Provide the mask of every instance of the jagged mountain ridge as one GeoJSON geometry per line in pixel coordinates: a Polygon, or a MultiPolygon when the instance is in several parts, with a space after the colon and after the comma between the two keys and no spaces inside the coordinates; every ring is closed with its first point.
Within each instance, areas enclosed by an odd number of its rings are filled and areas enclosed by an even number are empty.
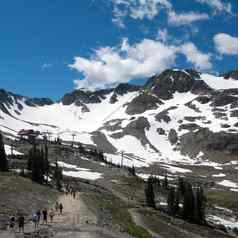
{"type": "MultiPolygon", "coordinates": [[[[232,154],[237,153],[235,148],[238,143],[236,134],[238,126],[238,81],[227,76],[233,75],[232,71],[224,76],[218,77],[197,72],[193,70],[166,70],[160,74],[151,77],[143,87],[126,84],[121,84],[113,89],[100,90],[93,92],[82,90],[76,90],[63,96],[59,102],[55,103],[49,99],[32,99],[10,93],[0,90],[0,108],[1,112],[0,123],[3,131],[16,135],[20,129],[33,129],[41,131],[50,131],[54,137],[60,136],[65,140],[72,140],[72,133],[76,134],[76,140],[86,144],[94,144],[107,153],[114,154],[122,150],[129,154],[146,159],[146,163],[160,160],[181,161],[192,162],[201,158],[210,159],[215,150],[223,154],[228,153],[232,154]],[[199,138],[209,134],[209,140],[200,139],[201,145],[199,138]],[[194,138],[193,140],[187,138],[194,138]]],[[[144,164],[138,162],[138,166],[144,164]]]]}

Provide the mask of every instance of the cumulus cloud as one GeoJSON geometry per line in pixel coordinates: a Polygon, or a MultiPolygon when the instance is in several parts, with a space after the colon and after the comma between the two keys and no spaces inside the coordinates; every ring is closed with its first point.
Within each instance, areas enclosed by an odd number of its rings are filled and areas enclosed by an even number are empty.
{"type": "Polygon", "coordinates": [[[224,33],[219,33],[215,35],[213,39],[215,46],[216,49],[220,54],[225,55],[238,55],[238,37],[234,37],[228,34],[224,33]]]}
{"type": "Polygon", "coordinates": [[[209,55],[204,54],[198,50],[194,44],[188,43],[181,46],[169,45],[157,40],[145,39],[138,43],[130,45],[126,39],[123,39],[123,42],[117,47],[102,47],[94,51],[93,55],[89,58],[80,57],[80,56],[75,57],[73,64],[69,65],[70,68],[79,71],[83,76],[83,80],[75,80],[74,82],[77,88],[87,88],[91,90],[101,88],[112,87],[120,83],[124,83],[136,78],[141,78],[148,77],[163,70],[175,65],[175,61],[178,55],[181,54],[185,55],[188,61],[192,63],[196,68],[204,70],[211,68],[210,57],[209,55]]]}
{"type": "Polygon", "coordinates": [[[183,44],[180,48],[180,52],[186,56],[188,62],[192,63],[195,67],[196,68],[200,70],[208,70],[212,68],[211,57],[209,54],[201,53],[203,52],[199,51],[197,47],[192,43],[185,43],[187,44],[183,44]]]}
{"type": "Polygon", "coordinates": [[[43,63],[41,66],[41,69],[44,70],[48,69],[48,68],[52,67],[52,64],[47,63],[43,63]]]}
{"type": "Polygon", "coordinates": [[[116,84],[129,81],[134,78],[147,77],[170,66],[174,63],[176,56],[176,48],[172,46],[168,46],[158,41],[154,41],[149,39],[145,39],[137,44],[129,45],[125,39],[124,39],[122,44],[118,48],[104,47],[95,51],[93,56],[89,59],[81,57],[75,57],[73,64],[69,65],[72,68],[82,73],[84,77],[84,80],[75,80],[76,88],[86,87],[90,89],[103,88],[116,85],[116,84]]]}
{"type": "Polygon", "coordinates": [[[151,20],[155,18],[154,17],[158,15],[159,11],[162,9],[168,9],[172,8],[172,7],[171,3],[167,0],[111,0],[111,1],[113,5],[113,13],[114,17],[112,21],[118,26],[122,28],[125,27],[124,23],[124,19],[128,16],[134,19],[143,20],[143,19],[147,19],[151,20]]]}
{"type": "Polygon", "coordinates": [[[195,1],[199,2],[203,4],[206,4],[212,8],[215,12],[215,13],[222,12],[232,13],[232,7],[231,3],[227,3],[223,2],[220,0],[197,0],[195,1]]]}
{"type": "Polygon", "coordinates": [[[178,26],[185,25],[189,25],[194,22],[204,20],[208,20],[209,18],[209,16],[205,13],[198,13],[191,11],[192,12],[181,13],[177,14],[175,11],[171,10],[169,11],[168,12],[168,23],[171,25],[178,26]]]}

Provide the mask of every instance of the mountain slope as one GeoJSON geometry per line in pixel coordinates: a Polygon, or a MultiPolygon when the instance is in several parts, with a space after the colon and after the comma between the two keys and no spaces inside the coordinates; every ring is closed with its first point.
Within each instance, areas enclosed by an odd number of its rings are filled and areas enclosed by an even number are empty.
{"type": "MultiPolygon", "coordinates": [[[[238,125],[238,81],[230,77],[233,73],[218,77],[206,74],[202,74],[193,70],[167,70],[158,75],[154,76],[148,80],[144,87],[122,84],[114,89],[101,90],[93,92],[82,90],[77,90],[65,95],[59,102],[55,103],[48,99],[31,99],[0,90],[0,122],[1,130],[16,136],[18,131],[22,129],[33,129],[38,131],[52,133],[52,138],[60,136],[64,140],[68,141],[72,140],[72,134],[75,134],[75,140],[87,144],[94,144],[106,152],[111,159],[118,161],[119,157],[118,153],[124,151],[126,155],[134,157],[133,163],[138,166],[146,166],[152,162],[163,161],[169,162],[174,161],[193,164],[206,159],[213,160],[213,151],[219,151],[225,159],[226,154],[235,155],[238,142],[236,136],[238,125]]],[[[132,164],[129,158],[125,163],[132,164]]]]}

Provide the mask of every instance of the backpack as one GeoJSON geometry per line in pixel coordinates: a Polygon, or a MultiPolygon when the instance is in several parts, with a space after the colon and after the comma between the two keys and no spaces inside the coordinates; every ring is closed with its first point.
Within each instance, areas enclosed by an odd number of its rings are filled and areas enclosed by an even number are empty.
{"type": "Polygon", "coordinates": [[[38,218],[37,214],[33,214],[32,220],[33,222],[37,222],[38,218]]]}

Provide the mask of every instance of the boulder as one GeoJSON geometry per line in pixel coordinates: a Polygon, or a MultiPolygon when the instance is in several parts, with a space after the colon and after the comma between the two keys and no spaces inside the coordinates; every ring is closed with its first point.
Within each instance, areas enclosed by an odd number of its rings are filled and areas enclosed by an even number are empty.
{"type": "Polygon", "coordinates": [[[176,144],[178,140],[178,136],[176,130],[172,129],[169,131],[168,137],[168,141],[169,140],[171,144],[176,144]]]}

